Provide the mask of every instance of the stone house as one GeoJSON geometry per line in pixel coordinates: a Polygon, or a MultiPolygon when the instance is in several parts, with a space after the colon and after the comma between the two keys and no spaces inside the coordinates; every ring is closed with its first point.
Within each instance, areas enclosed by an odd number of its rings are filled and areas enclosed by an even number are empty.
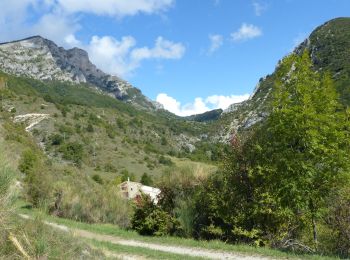
{"type": "Polygon", "coordinates": [[[130,200],[133,199],[133,200],[137,200],[140,198],[142,193],[147,195],[150,196],[151,200],[156,204],[158,203],[158,196],[161,192],[161,190],[157,188],[149,186],[146,186],[142,184],[137,182],[133,182],[129,180],[124,182],[119,185],[121,193],[124,197],[130,200]]]}

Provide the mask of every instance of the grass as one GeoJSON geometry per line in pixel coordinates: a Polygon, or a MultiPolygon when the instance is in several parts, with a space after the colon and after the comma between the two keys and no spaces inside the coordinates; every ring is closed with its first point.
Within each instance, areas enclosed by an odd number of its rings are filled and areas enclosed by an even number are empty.
{"type": "MultiPolygon", "coordinates": [[[[103,257],[100,250],[93,250],[88,245],[74,239],[69,235],[53,229],[43,224],[40,218],[35,218],[32,220],[24,220],[17,215],[15,209],[15,202],[20,191],[15,184],[15,178],[18,174],[7,162],[6,152],[3,145],[4,141],[0,137],[0,239],[0,259],[77,259],[81,258],[88,259],[95,259],[103,257]]],[[[1,133],[1,125],[0,128],[1,133]]]]}
{"type": "MultiPolygon", "coordinates": [[[[201,248],[209,250],[218,250],[230,252],[233,252],[250,255],[259,255],[282,259],[304,259],[317,260],[338,259],[340,258],[326,256],[302,254],[295,254],[292,252],[285,252],[273,249],[261,247],[256,247],[245,245],[234,245],[225,243],[221,241],[201,241],[176,237],[152,237],[142,236],[137,233],[138,232],[126,230],[110,224],[89,224],[61,218],[45,215],[44,218],[49,221],[65,225],[72,228],[85,230],[99,234],[111,235],[126,239],[131,239],[146,242],[167,245],[201,248]]],[[[23,214],[33,215],[38,214],[38,211],[22,208],[18,209],[23,214]]],[[[110,244],[109,247],[113,247],[115,245],[110,244]]],[[[118,246],[114,247],[118,249],[118,246]]]]}

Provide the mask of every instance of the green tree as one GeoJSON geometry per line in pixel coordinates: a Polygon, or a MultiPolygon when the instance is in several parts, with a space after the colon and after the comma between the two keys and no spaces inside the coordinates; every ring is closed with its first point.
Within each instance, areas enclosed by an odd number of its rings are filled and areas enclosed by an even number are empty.
{"type": "Polygon", "coordinates": [[[18,168],[19,168],[20,171],[26,174],[27,174],[31,173],[34,168],[38,165],[39,160],[37,154],[31,150],[27,150],[22,153],[18,168]]]}
{"type": "Polygon", "coordinates": [[[148,186],[152,186],[153,184],[153,180],[151,176],[146,173],[144,173],[141,178],[141,181],[140,182],[144,185],[148,186]]]}
{"type": "Polygon", "coordinates": [[[135,177],[133,173],[130,173],[127,169],[123,169],[121,172],[121,181],[124,182],[129,180],[131,181],[135,181],[135,177]]]}
{"type": "Polygon", "coordinates": [[[83,145],[77,142],[70,142],[66,144],[65,144],[61,147],[59,151],[63,154],[63,157],[64,159],[73,161],[78,167],[79,165],[80,167],[83,156],[83,145]]]}
{"type": "Polygon", "coordinates": [[[307,230],[311,230],[310,236],[314,241],[313,245],[317,248],[318,240],[317,227],[326,206],[326,201],[331,191],[343,185],[349,166],[349,118],[350,112],[339,106],[338,97],[329,75],[314,71],[308,54],[306,51],[302,56],[292,55],[286,58],[280,63],[277,73],[277,77],[272,94],[271,113],[265,121],[257,124],[247,132],[234,136],[231,151],[226,154],[221,174],[212,177],[202,191],[196,204],[198,214],[195,220],[196,233],[205,238],[218,238],[236,242],[253,242],[258,245],[265,244],[278,245],[279,241],[285,241],[289,239],[299,239],[307,230]]]}
{"type": "Polygon", "coordinates": [[[264,143],[260,146],[264,154],[262,166],[266,166],[263,172],[265,181],[270,184],[274,195],[280,200],[282,206],[290,208],[294,213],[302,212],[307,220],[311,221],[314,242],[317,248],[317,223],[326,199],[330,192],[340,181],[342,176],[349,168],[349,111],[342,109],[338,102],[338,97],[329,74],[321,74],[313,70],[311,61],[308,52],[304,52],[302,56],[291,55],[283,60],[278,71],[278,79],[273,94],[273,109],[265,128],[264,143]]]}
{"type": "Polygon", "coordinates": [[[49,136],[49,140],[51,141],[51,145],[61,145],[64,141],[64,137],[63,137],[59,134],[53,134],[49,136]]]}

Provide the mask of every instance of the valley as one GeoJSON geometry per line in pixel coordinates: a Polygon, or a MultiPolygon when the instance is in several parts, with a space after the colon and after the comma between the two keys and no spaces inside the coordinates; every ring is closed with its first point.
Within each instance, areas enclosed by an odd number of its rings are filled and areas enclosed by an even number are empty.
{"type": "Polygon", "coordinates": [[[350,257],[349,233],[349,166],[350,42],[350,18],[337,18],[317,27],[309,37],[278,63],[274,72],[259,80],[254,92],[248,100],[234,104],[225,110],[220,109],[186,117],[180,117],[164,109],[162,105],[144,96],[140,90],[121,78],[104,73],[90,61],[86,51],[76,48],[67,50],[40,36],[0,44],[0,223],[1,227],[0,258],[17,259],[82,259],[121,258],[179,259],[185,257],[217,259],[336,259],[350,257]],[[161,189],[158,203],[153,203],[148,196],[142,195],[135,200],[128,200],[121,196],[121,183],[130,180],[161,189]],[[57,224],[64,225],[65,232],[57,230],[57,224]],[[68,244],[71,250],[63,252],[68,244]]]}

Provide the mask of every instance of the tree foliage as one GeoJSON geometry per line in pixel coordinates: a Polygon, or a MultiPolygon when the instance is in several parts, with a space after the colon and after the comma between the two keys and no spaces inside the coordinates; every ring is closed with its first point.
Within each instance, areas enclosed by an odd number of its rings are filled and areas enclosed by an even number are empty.
{"type": "Polygon", "coordinates": [[[159,236],[170,235],[174,234],[178,227],[178,223],[175,218],[170,215],[170,214],[163,210],[158,206],[153,203],[149,196],[143,195],[140,201],[136,207],[132,220],[132,228],[142,235],[152,235],[159,236]]]}
{"type": "Polygon", "coordinates": [[[266,244],[282,246],[286,245],[291,241],[302,239],[311,247],[317,248],[318,240],[318,228],[326,208],[326,202],[331,192],[339,188],[346,182],[349,168],[349,111],[341,107],[338,102],[338,97],[329,74],[314,71],[308,54],[306,51],[302,56],[292,55],[284,59],[279,66],[277,73],[278,77],[272,93],[273,97],[271,112],[267,120],[243,135],[235,135],[232,140],[232,150],[227,154],[221,174],[212,178],[202,192],[197,204],[197,211],[203,212],[195,221],[199,236],[207,238],[218,238],[238,242],[246,242],[261,245],[266,244]]]}

